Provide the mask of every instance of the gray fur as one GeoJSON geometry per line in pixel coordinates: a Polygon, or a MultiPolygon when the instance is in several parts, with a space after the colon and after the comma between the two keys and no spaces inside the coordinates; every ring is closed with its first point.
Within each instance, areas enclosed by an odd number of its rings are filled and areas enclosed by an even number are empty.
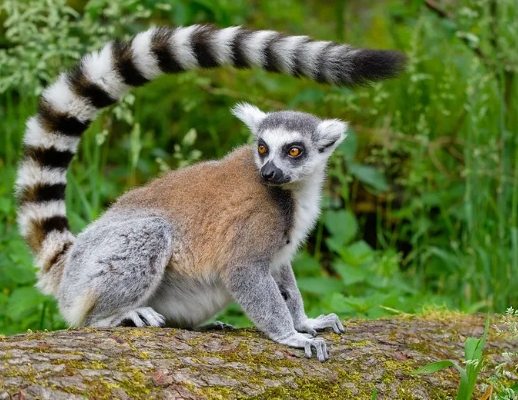
{"type": "Polygon", "coordinates": [[[296,280],[291,266],[287,265],[283,265],[279,271],[274,276],[280,291],[287,305],[294,323],[295,329],[299,332],[304,332],[316,337],[318,330],[332,328],[334,332],[339,334],[345,332],[344,328],[336,314],[330,314],[326,316],[322,315],[315,319],[308,318],[305,313],[301,294],[296,284],[296,280]]]}
{"type": "Polygon", "coordinates": [[[233,274],[228,277],[225,283],[234,298],[258,328],[264,332],[273,340],[279,343],[294,347],[305,349],[305,355],[309,358],[312,354],[312,349],[315,349],[318,360],[322,362],[329,358],[329,354],[325,342],[321,339],[308,337],[296,331],[290,311],[269,269],[270,260],[260,260],[248,261],[233,269],[233,274]],[[250,280],[250,271],[253,271],[254,277],[250,280]]]}
{"type": "Polygon", "coordinates": [[[268,113],[258,126],[258,133],[259,135],[267,130],[276,129],[284,129],[287,131],[296,132],[302,135],[302,136],[310,138],[316,131],[317,127],[321,121],[319,118],[310,114],[288,110],[271,113],[268,113]]]}
{"type": "MultiPolygon", "coordinates": [[[[62,313],[68,319],[79,324],[99,326],[111,326],[120,324],[125,319],[134,319],[133,311],[143,305],[155,292],[163,280],[164,270],[171,256],[174,230],[170,223],[156,214],[140,210],[131,210],[131,212],[109,212],[91,225],[77,237],[75,244],[69,254],[59,290],[58,299],[62,313]]],[[[153,320],[160,319],[164,319],[157,316],[153,320]]]]}
{"type": "MultiPolygon", "coordinates": [[[[326,163],[332,151],[345,136],[345,124],[339,121],[322,120],[308,114],[289,111],[265,114],[246,104],[241,116],[247,121],[260,124],[255,136],[272,149],[271,160],[282,166],[290,177],[288,185],[267,186],[267,190],[282,219],[273,223],[282,234],[267,241],[256,240],[252,249],[249,244],[236,242],[234,254],[229,257],[225,273],[218,272],[197,276],[174,269],[177,263],[184,268],[191,263],[189,249],[182,239],[189,227],[181,225],[174,227],[175,218],[156,211],[116,206],[112,208],[77,237],[74,245],[69,252],[58,295],[61,311],[68,320],[79,325],[100,326],[132,325],[139,326],[168,326],[202,330],[226,327],[221,323],[202,326],[208,320],[221,311],[233,300],[239,304],[256,326],[276,342],[294,347],[303,348],[308,358],[314,352],[320,361],[324,361],[330,356],[323,339],[315,338],[317,330],[331,328],[338,334],[345,330],[335,314],[312,319],[307,317],[289,260],[315,222],[326,163]],[[305,154],[301,161],[283,164],[286,148],[294,141],[303,142],[305,154]],[[318,151],[317,144],[330,137],[334,144],[323,152],[318,151]]],[[[246,226],[240,226],[246,236],[250,235],[246,226]]]]}

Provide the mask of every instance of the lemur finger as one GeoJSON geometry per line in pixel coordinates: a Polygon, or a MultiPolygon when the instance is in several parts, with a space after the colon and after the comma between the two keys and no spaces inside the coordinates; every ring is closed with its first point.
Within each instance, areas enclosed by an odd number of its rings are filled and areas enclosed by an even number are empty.
{"type": "Polygon", "coordinates": [[[333,320],[333,330],[337,333],[345,332],[345,329],[342,324],[339,317],[335,314],[331,314],[328,316],[332,316],[333,320]]]}
{"type": "Polygon", "coordinates": [[[318,340],[314,341],[314,343],[317,354],[317,359],[321,362],[323,362],[328,359],[329,355],[327,351],[327,347],[324,341],[318,340]]]}
{"type": "Polygon", "coordinates": [[[339,329],[341,333],[345,332],[345,328],[344,327],[340,320],[338,320],[337,324],[339,329]]]}
{"type": "Polygon", "coordinates": [[[311,342],[310,341],[306,341],[304,345],[305,354],[306,358],[311,358],[312,354],[311,346],[311,342]]]}
{"type": "Polygon", "coordinates": [[[310,327],[308,327],[307,330],[306,330],[309,335],[311,335],[311,337],[315,337],[317,335],[317,331],[314,329],[310,327]]]}

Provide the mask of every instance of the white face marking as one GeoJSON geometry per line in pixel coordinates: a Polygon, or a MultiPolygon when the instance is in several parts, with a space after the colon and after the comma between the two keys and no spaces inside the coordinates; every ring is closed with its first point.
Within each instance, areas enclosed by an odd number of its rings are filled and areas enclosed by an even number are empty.
{"type": "Polygon", "coordinates": [[[255,157],[256,164],[259,170],[268,162],[272,162],[275,166],[281,170],[285,176],[289,177],[289,183],[299,182],[307,179],[312,176],[315,171],[325,167],[330,154],[326,153],[319,153],[315,145],[311,139],[298,132],[291,132],[281,128],[263,131],[259,135],[257,139],[266,144],[268,149],[267,156],[263,157],[256,150],[255,157]],[[292,144],[303,147],[300,158],[290,158],[287,152],[292,144]]]}
{"type": "Polygon", "coordinates": [[[261,166],[265,164],[268,161],[275,161],[284,146],[289,143],[303,140],[300,135],[295,132],[290,132],[282,128],[271,130],[266,131],[259,136],[266,144],[268,148],[268,155],[262,159],[261,166]]]}
{"type": "Polygon", "coordinates": [[[268,162],[269,166],[266,169],[275,167],[275,171],[281,170],[279,184],[286,185],[307,180],[315,173],[324,169],[329,157],[344,138],[347,124],[338,120],[320,120],[316,117],[305,113],[290,111],[284,111],[265,114],[253,105],[242,103],[235,106],[232,112],[247,125],[256,139],[256,146],[262,145],[266,146],[267,151],[261,155],[256,148],[254,155],[255,162],[259,172],[268,162]],[[300,157],[290,157],[289,150],[292,146],[297,147],[302,151],[300,157]]]}

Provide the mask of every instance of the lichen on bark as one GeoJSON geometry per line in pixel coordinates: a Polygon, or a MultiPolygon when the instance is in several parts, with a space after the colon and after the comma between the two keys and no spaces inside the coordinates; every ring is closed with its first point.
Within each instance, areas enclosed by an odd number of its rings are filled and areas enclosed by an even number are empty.
{"type": "MultiPolygon", "coordinates": [[[[29,333],[0,338],[0,398],[83,399],[253,399],[371,399],[374,388],[378,399],[443,399],[454,398],[458,380],[457,372],[449,370],[430,375],[418,376],[407,373],[429,362],[441,359],[463,360],[463,341],[470,336],[479,337],[483,332],[484,316],[470,316],[458,314],[431,314],[423,316],[411,316],[374,320],[349,320],[344,322],[346,333],[340,336],[333,333],[322,333],[331,348],[331,359],[324,363],[305,358],[301,350],[287,348],[272,342],[254,329],[244,329],[201,333],[176,329],[136,328],[87,329],[29,333]]],[[[508,339],[491,333],[486,345],[487,361],[490,367],[500,361],[502,352],[517,346],[508,339]]]]}

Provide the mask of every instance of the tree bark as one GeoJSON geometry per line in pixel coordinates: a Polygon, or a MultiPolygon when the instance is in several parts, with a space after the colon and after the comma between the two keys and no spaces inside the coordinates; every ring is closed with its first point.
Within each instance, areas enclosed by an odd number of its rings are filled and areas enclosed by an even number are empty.
{"type": "MultiPolygon", "coordinates": [[[[331,349],[331,359],[324,363],[305,358],[302,350],[287,348],[272,342],[254,329],[242,329],[226,331],[196,332],[177,329],[135,328],[87,329],[29,333],[0,338],[0,399],[234,399],[371,399],[376,388],[378,399],[454,399],[459,380],[457,371],[448,370],[429,375],[407,375],[411,371],[432,361],[451,359],[462,364],[465,338],[482,336],[485,315],[432,314],[424,316],[405,316],[389,319],[344,321],[346,333],[340,336],[330,332],[322,333],[331,349]]],[[[506,335],[497,335],[491,327],[484,352],[487,365],[486,377],[496,364],[502,361],[502,353],[517,347],[506,335]]]]}

